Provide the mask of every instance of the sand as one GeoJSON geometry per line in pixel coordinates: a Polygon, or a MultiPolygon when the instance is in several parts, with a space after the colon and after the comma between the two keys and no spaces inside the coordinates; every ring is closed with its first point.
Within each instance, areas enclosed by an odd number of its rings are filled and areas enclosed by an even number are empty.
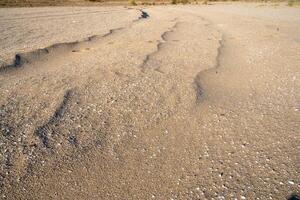
{"type": "Polygon", "coordinates": [[[0,28],[6,36],[1,35],[0,55],[4,63],[0,71],[0,131],[0,167],[1,194],[3,199],[285,199],[294,193],[300,192],[300,122],[299,108],[300,96],[299,66],[300,62],[300,8],[262,6],[255,4],[230,4],[138,7],[44,8],[1,9],[0,28]],[[17,60],[12,60],[18,52],[17,60]]]}

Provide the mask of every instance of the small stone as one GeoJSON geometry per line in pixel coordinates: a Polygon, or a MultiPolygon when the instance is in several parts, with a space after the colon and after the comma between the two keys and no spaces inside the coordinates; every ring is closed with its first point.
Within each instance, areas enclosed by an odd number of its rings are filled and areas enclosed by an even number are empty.
{"type": "Polygon", "coordinates": [[[291,180],[287,182],[290,184],[293,185],[295,184],[294,181],[291,180]]]}

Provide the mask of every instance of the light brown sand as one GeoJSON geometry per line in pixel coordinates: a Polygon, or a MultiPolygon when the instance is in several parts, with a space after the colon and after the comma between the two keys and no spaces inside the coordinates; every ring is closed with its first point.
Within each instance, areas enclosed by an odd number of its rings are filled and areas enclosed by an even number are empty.
{"type": "Polygon", "coordinates": [[[0,60],[10,62],[16,53],[26,51],[31,51],[39,48],[43,48],[57,43],[77,41],[95,35],[103,35],[109,32],[110,29],[128,26],[133,20],[139,17],[140,13],[133,9],[127,9],[123,7],[115,7],[108,9],[104,7],[59,7],[55,8],[51,7],[44,7],[40,8],[0,8],[0,60]]]}
{"type": "MultiPolygon", "coordinates": [[[[256,4],[208,5],[206,6],[167,6],[142,8],[151,16],[145,19],[138,19],[142,12],[137,9],[111,8],[75,8],[88,13],[76,18],[80,24],[73,26],[78,32],[71,30],[66,24],[72,17],[67,15],[54,23],[51,18],[45,21],[48,25],[34,32],[43,42],[36,42],[26,28],[18,28],[18,36],[12,38],[9,33],[9,18],[16,18],[14,12],[22,12],[37,21],[29,26],[38,27],[43,23],[36,13],[23,9],[3,10],[12,14],[0,17],[1,27],[10,37],[1,41],[1,56],[7,59],[20,50],[33,52],[20,54],[19,66],[4,66],[0,72],[1,162],[1,194],[4,199],[283,199],[295,192],[300,192],[300,131],[299,115],[300,89],[299,74],[300,54],[300,13],[298,8],[260,6],[256,4]],[[82,42],[60,44],[38,51],[31,51],[38,47],[44,47],[57,42],[68,42],[74,39],[82,42]],[[22,48],[17,39],[26,45],[33,44],[30,48],[22,48]],[[89,9],[102,10],[94,16],[89,9]],[[86,40],[90,33],[97,36],[86,40]],[[102,17],[108,20],[102,22],[102,17]]],[[[52,15],[72,12],[72,8],[44,8],[52,15]]],[[[23,19],[13,19],[13,24],[21,24],[23,19]]]]}

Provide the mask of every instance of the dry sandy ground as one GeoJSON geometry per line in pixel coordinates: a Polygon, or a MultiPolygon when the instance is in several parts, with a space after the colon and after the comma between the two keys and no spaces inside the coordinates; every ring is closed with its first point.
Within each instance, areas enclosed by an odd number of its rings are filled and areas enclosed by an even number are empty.
{"type": "Polygon", "coordinates": [[[131,21],[138,17],[139,13],[135,10],[131,9],[124,9],[124,7],[115,7],[111,8],[99,7],[71,7],[67,8],[63,7],[54,8],[48,7],[44,7],[40,8],[12,8],[10,9],[0,8],[0,60],[11,62],[16,52],[32,51],[39,48],[43,48],[54,44],[66,42],[72,42],[95,35],[102,35],[107,33],[111,29],[127,26],[131,23],[131,21]]]}
{"type": "Polygon", "coordinates": [[[169,6],[137,8],[131,9],[121,7],[93,8],[44,8],[0,9],[0,52],[3,62],[0,72],[0,131],[0,187],[2,199],[264,199],[285,199],[293,193],[300,193],[300,65],[300,8],[260,6],[256,4],[220,4],[207,6],[169,6]],[[19,52],[14,63],[12,58],[19,52]]]}

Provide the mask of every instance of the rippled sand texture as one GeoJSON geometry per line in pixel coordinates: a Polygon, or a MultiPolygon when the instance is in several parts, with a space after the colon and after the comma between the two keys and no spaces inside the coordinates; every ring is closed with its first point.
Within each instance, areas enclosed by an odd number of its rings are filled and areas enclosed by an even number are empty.
{"type": "Polygon", "coordinates": [[[235,199],[284,199],[293,193],[300,192],[300,117],[299,113],[300,91],[300,12],[299,8],[260,6],[256,4],[218,4],[207,6],[162,6],[138,8],[111,7],[89,8],[82,7],[1,9],[0,26],[0,54],[3,62],[0,71],[0,157],[0,191],[3,199],[235,199]]]}
{"type": "Polygon", "coordinates": [[[137,11],[132,9],[125,9],[122,7],[115,7],[108,9],[104,7],[59,7],[57,8],[44,7],[40,8],[9,8],[11,9],[0,8],[0,54],[2,59],[6,61],[15,55],[16,52],[28,51],[46,47],[57,43],[68,42],[72,42],[95,35],[102,35],[106,33],[111,29],[122,27],[131,23],[138,15],[137,11]]]}

